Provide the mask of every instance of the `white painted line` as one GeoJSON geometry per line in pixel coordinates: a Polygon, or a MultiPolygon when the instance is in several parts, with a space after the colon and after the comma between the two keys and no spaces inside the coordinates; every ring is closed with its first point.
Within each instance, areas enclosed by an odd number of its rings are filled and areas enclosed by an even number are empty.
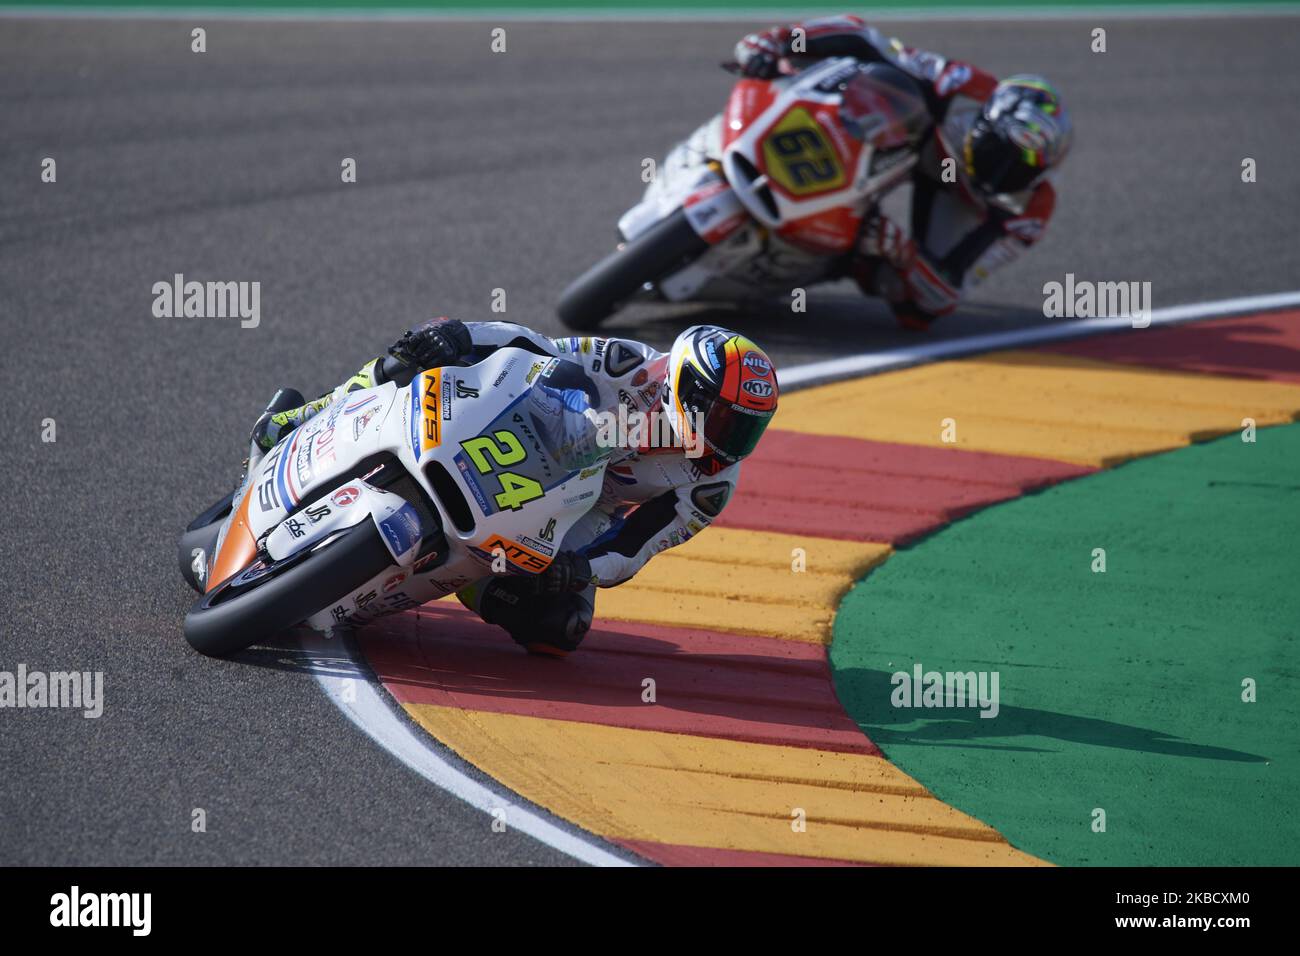
{"type": "MultiPolygon", "coordinates": [[[[1075,320],[1013,329],[933,342],[805,364],[785,370],[777,369],[782,388],[797,388],[984,352],[1124,330],[1138,336],[1149,329],[1133,328],[1131,318],[1116,318],[1075,320]]],[[[1300,305],[1300,290],[1185,305],[1152,310],[1149,328],[1254,311],[1264,311],[1300,305]]]]}
{"type": "MultiPolygon", "coordinates": [[[[384,22],[405,23],[426,21],[492,23],[507,22],[732,22],[751,23],[796,22],[816,16],[843,12],[832,5],[820,11],[815,8],[737,10],[733,8],[643,8],[624,10],[577,8],[495,10],[469,6],[424,10],[367,7],[318,9],[263,7],[254,8],[186,7],[180,2],[170,8],[130,6],[113,7],[93,6],[26,7],[0,5],[0,18],[33,19],[123,19],[198,20],[384,22]]],[[[1292,17],[1300,15],[1300,6],[1292,3],[1116,3],[1110,4],[1082,4],[1045,8],[1009,6],[924,8],[903,4],[873,8],[869,15],[872,23],[1000,21],[1014,22],[1068,20],[1207,19],[1249,17],[1292,17]]]]}
{"type": "Polygon", "coordinates": [[[630,866],[637,865],[604,849],[593,840],[555,825],[516,796],[495,791],[469,776],[435,751],[427,737],[412,730],[406,719],[395,712],[386,691],[374,684],[343,641],[329,641],[317,634],[300,629],[300,641],[309,658],[315,677],[329,699],[367,736],[428,781],[487,814],[503,808],[507,827],[524,833],[580,861],[596,866],[630,866]]]}

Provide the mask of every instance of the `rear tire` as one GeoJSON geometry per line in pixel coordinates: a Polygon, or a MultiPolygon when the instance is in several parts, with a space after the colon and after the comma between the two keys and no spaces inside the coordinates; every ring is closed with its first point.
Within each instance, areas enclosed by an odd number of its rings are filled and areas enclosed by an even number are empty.
{"type": "Polygon", "coordinates": [[[678,209],[574,280],[561,295],[557,310],[560,319],[566,327],[579,331],[592,330],[613,313],[645,283],[659,280],[698,258],[710,245],[694,231],[683,209],[678,209]]]}
{"type": "Polygon", "coordinates": [[[184,620],[184,635],[192,648],[208,656],[225,656],[272,637],[309,617],[337,598],[353,591],[395,564],[372,519],[367,517],[359,524],[344,530],[339,538],[279,571],[272,569],[266,578],[238,587],[232,584],[238,574],[197,599],[184,620]]]}

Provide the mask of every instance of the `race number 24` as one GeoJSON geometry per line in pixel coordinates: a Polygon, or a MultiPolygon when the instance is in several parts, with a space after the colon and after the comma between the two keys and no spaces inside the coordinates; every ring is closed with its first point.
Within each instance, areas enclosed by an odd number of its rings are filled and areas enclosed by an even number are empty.
{"type": "Polygon", "coordinates": [[[509,468],[523,462],[528,454],[517,437],[509,430],[502,429],[494,432],[490,436],[484,435],[461,442],[461,446],[480,475],[496,474],[503,490],[494,496],[498,507],[519,510],[524,504],[542,497],[546,493],[538,481],[512,471],[496,471],[500,468],[509,468]]]}

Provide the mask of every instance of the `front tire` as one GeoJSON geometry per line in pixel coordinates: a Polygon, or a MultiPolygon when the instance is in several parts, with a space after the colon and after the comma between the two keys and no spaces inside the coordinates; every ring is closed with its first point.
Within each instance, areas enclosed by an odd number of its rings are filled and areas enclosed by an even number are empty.
{"type": "Polygon", "coordinates": [[[709,244],[697,234],[682,209],[678,209],[574,280],[562,293],[557,310],[560,319],[566,327],[579,331],[592,330],[613,313],[645,283],[659,280],[693,261],[709,248],[709,244]]]}
{"type": "Polygon", "coordinates": [[[240,586],[238,573],[199,598],[184,619],[185,640],[196,650],[208,656],[225,656],[266,640],[304,620],[338,597],[350,593],[395,564],[372,519],[366,518],[317,550],[285,561],[281,570],[271,567],[266,576],[240,586]]]}

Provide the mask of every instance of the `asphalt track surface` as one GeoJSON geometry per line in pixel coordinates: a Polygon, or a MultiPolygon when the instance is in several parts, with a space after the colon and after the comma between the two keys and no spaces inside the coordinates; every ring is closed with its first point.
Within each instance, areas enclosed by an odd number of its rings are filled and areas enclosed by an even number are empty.
{"type": "MultiPolygon", "coordinates": [[[[291,642],[220,663],[191,653],[179,633],[190,597],[173,564],[176,532],[235,478],[248,425],[277,384],[322,392],[412,323],[434,313],[486,320],[493,288],[507,290],[507,318],[558,333],[552,305],[568,279],[608,250],[617,216],[638,196],[641,158],[659,155],[724,102],[730,79],[716,68],[745,24],[508,23],[508,53],[490,53],[487,23],[338,23],[208,22],[208,54],[190,54],[188,21],[0,20],[0,362],[7,391],[2,433],[6,479],[0,514],[0,669],[103,670],[106,705],[97,721],[66,711],[0,711],[0,863],[560,864],[569,858],[517,832],[492,834],[488,817],[427,784],[354,729],[322,693],[291,642]],[[261,326],[242,330],[236,320],[154,319],[151,286],[180,272],[188,278],[262,281],[261,326]],[[339,183],[341,158],[357,158],[358,184],[339,183]],[[58,159],[58,183],[39,183],[43,156],[58,159]],[[40,442],[42,419],[57,420],[57,443],[40,442]],[[207,833],[191,833],[192,809],[207,811],[207,833]]],[[[1293,289],[1300,266],[1294,232],[1300,186],[1293,92],[1300,87],[1300,34],[1293,19],[1097,21],[917,23],[892,28],[910,42],[974,61],[996,72],[1046,71],[1067,94],[1078,128],[1075,152],[1058,182],[1062,199],[1045,243],[932,333],[947,337],[1041,322],[1041,284],[1064,277],[1151,280],[1155,306],[1293,289]],[[1238,172],[1243,156],[1258,160],[1259,182],[1243,185],[1238,172]],[[1109,53],[1089,52],[1089,30],[1107,26],[1109,53]]],[[[712,318],[745,328],[787,365],[916,341],[845,288],[813,294],[810,321],[777,310],[745,316],[680,307],[630,310],[610,327],[664,346],[684,323],[712,318]]]]}

